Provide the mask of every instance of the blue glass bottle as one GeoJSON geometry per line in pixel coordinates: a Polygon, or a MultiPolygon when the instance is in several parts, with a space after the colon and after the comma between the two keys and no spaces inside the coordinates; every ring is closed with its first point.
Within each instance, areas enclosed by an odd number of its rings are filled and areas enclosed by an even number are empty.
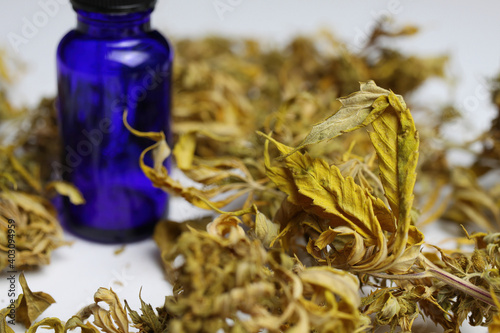
{"type": "MultiPolygon", "coordinates": [[[[141,131],[164,131],[168,138],[170,131],[171,78],[173,52],[169,42],[158,32],[151,29],[150,18],[156,0],[70,0],[77,14],[77,27],[62,38],[57,51],[58,90],[58,112],[62,142],[62,159],[57,172],[62,178],[78,187],[86,199],[86,204],[77,206],[72,204],[65,197],[59,205],[60,216],[65,227],[72,232],[85,238],[99,242],[112,243],[135,241],[150,236],[157,221],[167,212],[167,195],[161,190],[152,186],[151,181],[145,177],[139,166],[139,157],[142,151],[154,142],[146,139],[135,137],[124,127],[122,119],[124,109],[128,111],[128,122],[134,128],[141,131]]],[[[151,157],[145,161],[151,166],[151,157]]]]}

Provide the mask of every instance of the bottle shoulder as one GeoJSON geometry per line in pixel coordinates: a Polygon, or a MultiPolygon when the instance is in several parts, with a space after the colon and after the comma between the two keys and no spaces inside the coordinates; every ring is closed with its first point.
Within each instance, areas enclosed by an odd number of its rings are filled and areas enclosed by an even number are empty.
{"type": "Polygon", "coordinates": [[[160,65],[168,65],[172,62],[173,56],[173,50],[171,44],[162,34],[155,30],[149,31],[139,35],[130,36],[122,38],[98,38],[87,35],[77,30],[72,30],[63,37],[58,45],[57,54],[58,65],[70,68],[74,68],[80,71],[91,70],[95,70],[97,65],[104,66],[111,69],[121,67],[137,68],[160,65]]]}

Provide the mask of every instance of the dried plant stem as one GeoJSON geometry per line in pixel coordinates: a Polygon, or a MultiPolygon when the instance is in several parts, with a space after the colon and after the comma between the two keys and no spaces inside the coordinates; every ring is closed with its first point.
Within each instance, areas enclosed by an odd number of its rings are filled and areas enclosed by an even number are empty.
{"type": "Polygon", "coordinates": [[[487,291],[467,281],[445,271],[434,264],[422,255],[418,258],[424,263],[424,267],[426,267],[426,272],[430,273],[430,277],[433,277],[463,292],[496,308],[496,304],[493,299],[489,291],[487,291]]]}
{"type": "Polygon", "coordinates": [[[371,273],[372,276],[392,280],[408,280],[428,278],[434,278],[449,285],[450,286],[463,292],[471,296],[496,308],[497,306],[494,301],[494,300],[489,292],[473,284],[468,281],[458,277],[438,267],[422,255],[420,255],[419,259],[423,264],[425,268],[425,271],[416,273],[404,274],[395,274],[371,273]]]}

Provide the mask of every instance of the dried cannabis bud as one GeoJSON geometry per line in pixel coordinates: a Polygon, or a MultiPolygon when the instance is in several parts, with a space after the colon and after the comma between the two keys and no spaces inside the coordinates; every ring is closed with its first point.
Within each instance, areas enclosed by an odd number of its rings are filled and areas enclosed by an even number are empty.
{"type": "Polygon", "coordinates": [[[159,225],[154,238],[163,249],[162,257],[170,268],[170,274],[174,287],[174,295],[167,297],[163,308],[159,309],[160,319],[164,326],[151,323],[151,309],[144,311],[142,317],[135,315],[134,325],[145,332],[162,332],[163,327],[172,332],[214,332],[221,328],[226,332],[255,332],[265,328],[270,332],[356,332],[365,329],[369,320],[360,311],[359,283],[354,276],[344,271],[326,267],[305,267],[299,262],[279,251],[266,251],[259,240],[251,240],[240,226],[241,221],[232,215],[222,215],[208,225],[206,232],[189,228],[182,232],[182,225],[172,222],[165,222],[159,225]]]}

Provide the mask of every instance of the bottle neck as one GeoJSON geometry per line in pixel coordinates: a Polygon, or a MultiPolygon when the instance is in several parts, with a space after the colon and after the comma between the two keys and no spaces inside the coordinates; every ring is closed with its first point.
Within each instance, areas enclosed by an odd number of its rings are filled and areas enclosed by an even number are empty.
{"type": "Polygon", "coordinates": [[[123,14],[107,14],[84,11],[85,10],[76,10],[77,14],[77,26],[76,30],[89,35],[99,37],[118,37],[116,38],[128,37],[141,34],[145,32],[151,31],[150,17],[152,10],[140,12],[123,14]]]}

